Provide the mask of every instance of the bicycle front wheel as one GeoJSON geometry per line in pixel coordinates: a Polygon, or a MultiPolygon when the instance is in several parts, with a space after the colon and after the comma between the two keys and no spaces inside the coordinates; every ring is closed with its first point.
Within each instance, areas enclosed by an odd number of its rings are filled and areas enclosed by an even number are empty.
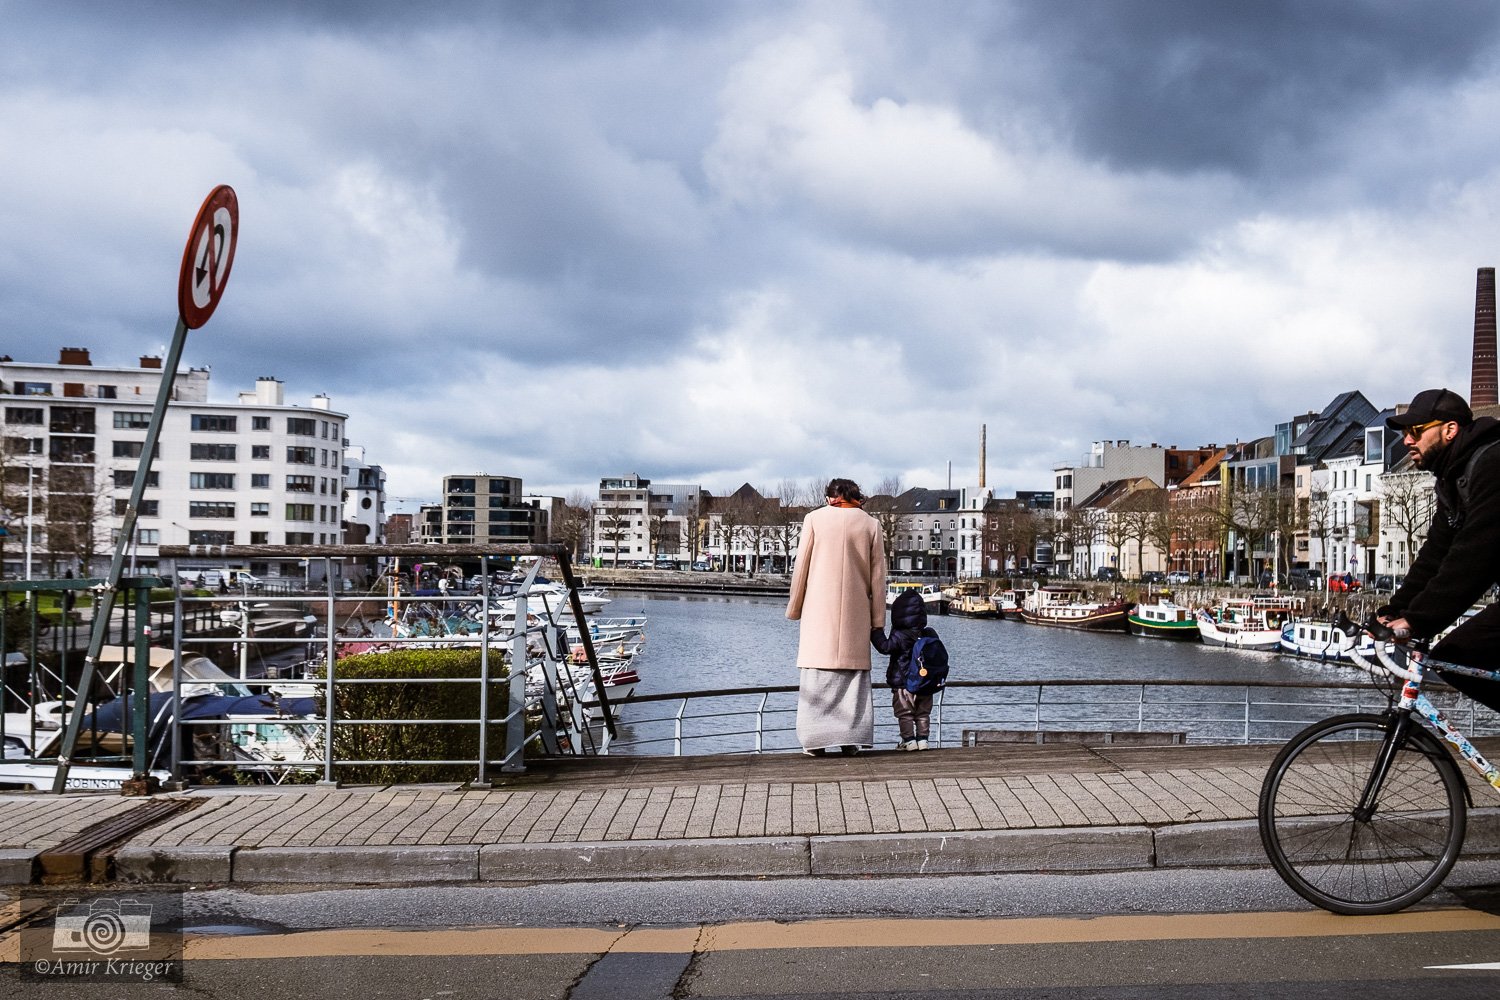
{"type": "Polygon", "coordinates": [[[1351,714],[1333,717],[1311,725],[1292,738],[1277,755],[1263,783],[1259,805],[1259,826],[1262,842],[1275,869],[1293,890],[1319,907],[1345,915],[1392,913],[1419,901],[1439,885],[1457,860],[1465,836],[1466,810],[1464,786],[1456,764],[1437,739],[1413,722],[1393,750],[1384,782],[1363,811],[1360,804],[1387,743],[1392,717],[1372,714],[1351,714]]]}

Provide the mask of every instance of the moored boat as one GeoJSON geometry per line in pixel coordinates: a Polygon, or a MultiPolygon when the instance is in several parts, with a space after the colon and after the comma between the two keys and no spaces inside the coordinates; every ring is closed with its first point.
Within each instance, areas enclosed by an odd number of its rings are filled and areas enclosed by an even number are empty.
{"type": "Polygon", "coordinates": [[[915,591],[922,599],[928,616],[948,614],[949,600],[937,585],[911,581],[891,581],[887,583],[886,604],[889,608],[898,596],[907,591],[915,591]]]}
{"type": "Polygon", "coordinates": [[[1197,641],[1202,640],[1197,620],[1191,608],[1176,604],[1168,598],[1161,598],[1153,604],[1138,604],[1127,616],[1127,630],[1135,635],[1176,640],[1197,641]]]}
{"type": "Polygon", "coordinates": [[[1282,629],[1303,608],[1302,598],[1260,596],[1230,599],[1212,609],[1202,609],[1197,614],[1198,627],[1203,641],[1213,645],[1261,651],[1277,651],[1280,647],[1282,629]]]}
{"type": "Polygon", "coordinates": [[[1035,624],[1104,631],[1124,631],[1132,603],[1121,598],[1102,602],[1089,601],[1083,588],[1064,585],[1048,585],[1028,592],[1016,614],[1024,621],[1035,624]]]}
{"type": "Polygon", "coordinates": [[[1351,661],[1350,651],[1358,648],[1362,655],[1373,656],[1373,640],[1362,633],[1352,637],[1325,621],[1297,620],[1287,623],[1283,628],[1280,640],[1280,648],[1282,652],[1302,657],[1324,661],[1351,661]]]}
{"type": "Polygon", "coordinates": [[[950,601],[948,607],[948,614],[954,616],[975,618],[998,619],[1002,617],[1002,611],[989,597],[976,594],[965,593],[950,601]]]}

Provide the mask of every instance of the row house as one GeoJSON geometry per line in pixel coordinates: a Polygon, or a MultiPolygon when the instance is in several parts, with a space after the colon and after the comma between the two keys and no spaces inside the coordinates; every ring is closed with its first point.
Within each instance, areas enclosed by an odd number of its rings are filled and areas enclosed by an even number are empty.
{"type": "Polygon", "coordinates": [[[1166,567],[1168,545],[1160,532],[1165,520],[1167,491],[1145,476],[1107,482],[1074,505],[1071,516],[1073,528],[1070,537],[1074,557],[1083,556],[1090,570],[1111,566],[1122,578],[1137,579],[1145,569],[1162,570],[1166,567]]]}
{"type": "Polygon", "coordinates": [[[1167,487],[1166,500],[1169,545],[1167,570],[1185,572],[1202,579],[1219,579],[1223,572],[1224,532],[1219,510],[1223,488],[1222,479],[1227,470],[1223,463],[1229,452],[1229,448],[1220,448],[1181,481],[1167,487]]]}
{"type": "Polygon", "coordinates": [[[984,503],[982,540],[983,574],[1011,576],[1041,566],[1050,571],[1053,564],[1053,494],[1049,491],[1018,491],[1013,498],[990,498],[984,503]]]}
{"type": "Polygon", "coordinates": [[[992,492],[982,488],[933,490],[918,487],[910,489],[895,497],[875,497],[866,503],[866,509],[881,522],[890,572],[901,575],[953,579],[982,576],[985,571],[984,541],[987,521],[986,505],[992,498],[992,492]]]}
{"type": "MultiPolygon", "coordinates": [[[[1066,520],[1066,514],[1074,506],[1075,498],[1090,498],[1108,483],[1143,478],[1160,488],[1177,485],[1192,475],[1219,452],[1218,446],[1213,444],[1192,448],[1132,445],[1128,440],[1095,441],[1083,466],[1058,466],[1054,468],[1053,510],[1058,520],[1066,520]]],[[[1056,570],[1066,575],[1081,575],[1084,571],[1073,565],[1072,547],[1066,540],[1056,548],[1056,570]]]]}
{"type": "Polygon", "coordinates": [[[790,573],[801,536],[801,527],[808,508],[783,505],[779,497],[766,497],[747,483],[729,495],[717,497],[704,495],[701,504],[701,540],[700,557],[706,566],[730,572],[760,573],[790,573]]]}

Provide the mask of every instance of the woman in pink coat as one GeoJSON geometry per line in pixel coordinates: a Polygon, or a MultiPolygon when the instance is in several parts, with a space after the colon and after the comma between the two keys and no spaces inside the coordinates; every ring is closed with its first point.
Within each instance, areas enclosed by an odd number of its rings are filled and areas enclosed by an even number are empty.
{"type": "Polygon", "coordinates": [[[827,486],[828,505],[811,511],[803,521],[786,616],[800,622],[798,660],[800,674],[797,733],[805,754],[819,755],[834,747],[849,755],[874,744],[874,716],[871,692],[871,630],[884,628],[886,563],[880,524],[860,508],[864,498],[855,482],[835,478],[827,486]]]}

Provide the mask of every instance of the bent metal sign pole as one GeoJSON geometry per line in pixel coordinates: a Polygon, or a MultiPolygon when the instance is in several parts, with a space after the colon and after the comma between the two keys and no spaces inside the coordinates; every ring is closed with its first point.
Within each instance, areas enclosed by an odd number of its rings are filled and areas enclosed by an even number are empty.
{"type": "MultiPolygon", "coordinates": [[[[77,708],[69,715],[52,791],[63,792],[85,712],[83,708],[94,680],[98,658],[105,643],[126,557],[134,537],[137,518],[188,330],[202,327],[213,313],[223,293],[232,267],[239,226],[237,198],[232,188],[222,184],[211,191],[196,216],[183,255],[179,276],[178,297],[179,318],[163,369],[163,374],[107,578],[94,588],[94,612],[89,644],[78,684],[77,708]]],[[[135,780],[147,777],[146,727],[150,698],[141,672],[137,673],[133,711],[133,763],[135,780]]]]}

